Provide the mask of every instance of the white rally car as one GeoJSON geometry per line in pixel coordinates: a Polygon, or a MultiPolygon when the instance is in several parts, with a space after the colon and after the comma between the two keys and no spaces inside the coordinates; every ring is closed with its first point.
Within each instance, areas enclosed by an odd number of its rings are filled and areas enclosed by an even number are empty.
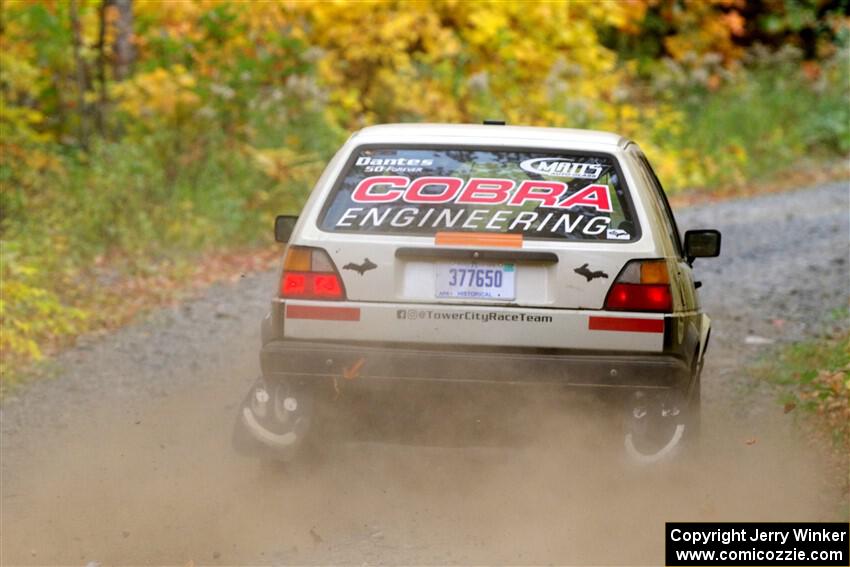
{"type": "Polygon", "coordinates": [[[291,458],[309,431],[316,392],[330,381],[399,381],[553,382],[569,386],[596,387],[623,393],[628,400],[623,441],[627,452],[637,459],[654,460],[664,456],[698,429],[701,369],[711,322],[701,310],[691,267],[694,258],[718,256],[721,236],[716,230],[687,231],[683,242],[659,181],[638,145],[618,135],[594,131],[485,125],[402,124],[368,127],[353,135],[330,162],[298,217],[277,217],[276,239],[287,244],[278,291],[262,324],[261,376],[241,407],[234,436],[236,448],[269,451],[283,460],[291,458]]]}

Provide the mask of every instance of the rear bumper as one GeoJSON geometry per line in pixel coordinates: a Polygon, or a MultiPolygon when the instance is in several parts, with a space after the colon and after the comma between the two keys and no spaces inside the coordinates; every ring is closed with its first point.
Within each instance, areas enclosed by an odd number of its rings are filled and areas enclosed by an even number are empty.
{"type": "Polygon", "coordinates": [[[487,349],[464,350],[449,346],[424,349],[396,346],[291,340],[273,340],[265,344],[261,351],[261,366],[266,379],[297,377],[301,380],[387,381],[404,381],[470,383],[545,383],[576,387],[637,389],[687,389],[690,379],[688,362],[668,354],[574,352],[522,349],[510,351],[487,349]]]}

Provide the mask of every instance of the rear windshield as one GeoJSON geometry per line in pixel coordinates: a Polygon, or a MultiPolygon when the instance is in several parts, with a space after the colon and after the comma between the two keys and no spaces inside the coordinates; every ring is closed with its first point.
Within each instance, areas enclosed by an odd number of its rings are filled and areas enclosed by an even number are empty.
{"type": "Polygon", "coordinates": [[[324,231],[384,234],[431,235],[441,232],[517,233],[526,238],[573,240],[631,241],[637,239],[639,228],[633,213],[626,186],[613,157],[578,152],[463,148],[381,147],[360,147],[352,156],[326,203],[318,225],[324,231]]]}

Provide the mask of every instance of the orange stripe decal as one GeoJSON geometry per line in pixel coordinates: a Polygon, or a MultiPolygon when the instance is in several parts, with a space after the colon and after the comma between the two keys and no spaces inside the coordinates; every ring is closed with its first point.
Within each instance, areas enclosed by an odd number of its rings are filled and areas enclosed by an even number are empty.
{"type": "Polygon", "coordinates": [[[482,233],[468,232],[438,232],[435,237],[435,245],[467,245],[510,248],[521,248],[523,244],[523,234],[482,233]]]}

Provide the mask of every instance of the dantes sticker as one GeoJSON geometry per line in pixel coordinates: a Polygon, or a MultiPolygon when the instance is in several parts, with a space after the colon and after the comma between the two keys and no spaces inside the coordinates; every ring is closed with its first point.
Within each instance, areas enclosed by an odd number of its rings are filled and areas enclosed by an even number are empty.
{"type": "Polygon", "coordinates": [[[428,167],[433,166],[433,159],[399,158],[375,158],[367,156],[362,156],[357,159],[355,165],[363,168],[363,171],[369,173],[419,173],[423,171],[423,166],[428,167]]]}

